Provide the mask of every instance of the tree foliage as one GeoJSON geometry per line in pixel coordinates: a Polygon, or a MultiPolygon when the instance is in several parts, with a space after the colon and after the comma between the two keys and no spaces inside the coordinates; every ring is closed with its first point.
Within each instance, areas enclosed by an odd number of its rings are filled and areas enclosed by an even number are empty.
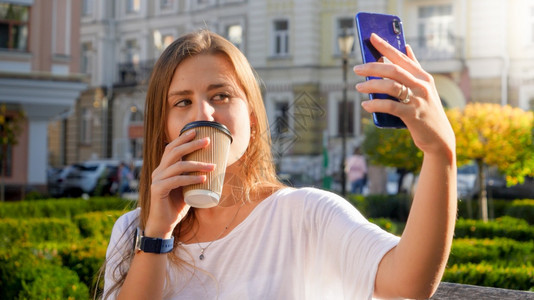
{"type": "Polygon", "coordinates": [[[22,129],[21,124],[25,119],[25,114],[21,111],[9,111],[5,102],[0,105],[0,201],[4,201],[4,179],[9,148],[11,146],[15,146],[18,142],[18,136],[22,129]]]}
{"type": "Polygon", "coordinates": [[[470,161],[475,161],[478,167],[479,201],[482,219],[488,221],[488,207],[487,202],[485,170],[487,166],[493,166],[506,176],[507,185],[511,185],[524,182],[525,176],[534,176],[534,147],[533,142],[534,114],[514,107],[487,103],[470,103],[462,110],[456,108],[448,111],[448,116],[456,136],[458,165],[461,165],[470,161]]]}
{"type": "Polygon", "coordinates": [[[462,165],[471,161],[481,161],[484,165],[497,167],[506,177],[508,185],[511,185],[524,182],[525,176],[534,176],[534,145],[533,141],[534,125],[534,112],[512,107],[486,103],[470,103],[462,110],[456,108],[447,111],[448,116],[456,135],[458,165],[462,165]]]}
{"type": "Polygon", "coordinates": [[[392,167],[402,169],[411,172],[418,173],[421,169],[423,154],[415,145],[408,130],[388,129],[382,129],[377,127],[368,120],[364,120],[364,128],[365,138],[362,144],[362,149],[371,164],[392,167]]]}
{"type": "MultiPolygon", "coordinates": [[[[0,145],[16,145],[18,141],[18,136],[21,131],[21,122],[25,119],[25,115],[22,111],[18,111],[14,112],[8,110],[6,104],[0,104],[0,145]]],[[[0,153],[1,156],[5,153],[0,153]]]]}

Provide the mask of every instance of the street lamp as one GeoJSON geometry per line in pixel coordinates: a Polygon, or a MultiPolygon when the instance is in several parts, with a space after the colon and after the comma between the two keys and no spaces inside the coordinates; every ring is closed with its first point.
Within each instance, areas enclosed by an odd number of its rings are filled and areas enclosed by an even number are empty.
{"type": "Polygon", "coordinates": [[[346,138],[348,130],[348,123],[347,100],[347,77],[348,57],[351,52],[354,41],[354,36],[350,34],[347,28],[344,28],[342,34],[338,38],[338,42],[339,48],[341,55],[342,60],[343,80],[343,103],[341,116],[342,124],[342,146],[341,169],[341,174],[342,194],[345,198],[346,194],[346,176],[345,171],[346,149],[346,138]]]}

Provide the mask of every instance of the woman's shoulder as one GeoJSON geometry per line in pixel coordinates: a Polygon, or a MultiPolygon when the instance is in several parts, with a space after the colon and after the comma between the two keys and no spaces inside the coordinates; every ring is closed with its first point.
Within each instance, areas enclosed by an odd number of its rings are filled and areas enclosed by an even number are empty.
{"type": "Polygon", "coordinates": [[[138,221],[140,214],[140,209],[139,207],[135,209],[125,213],[119,217],[116,221],[114,226],[113,231],[117,231],[122,232],[126,230],[128,228],[132,227],[136,228],[138,226],[131,226],[133,223],[138,221]]]}
{"type": "Polygon", "coordinates": [[[333,198],[339,198],[344,199],[338,195],[332,192],[317,188],[313,187],[308,187],[296,188],[289,187],[278,190],[274,195],[278,195],[278,197],[283,197],[301,199],[333,198]]]}
{"type": "Polygon", "coordinates": [[[349,204],[345,199],[338,195],[332,192],[313,187],[293,188],[288,187],[288,188],[281,189],[269,197],[274,201],[283,203],[287,205],[310,206],[333,206],[349,204]]]}
{"type": "Polygon", "coordinates": [[[367,223],[366,219],[361,214],[348,200],[332,192],[312,187],[307,187],[303,188],[288,188],[282,189],[273,194],[266,202],[261,212],[267,215],[266,210],[270,210],[275,211],[278,215],[287,217],[291,219],[298,219],[311,226],[316,226],[312,224],[326,224],[333,220],[340,222],[345,222],[342,224],[360,224],[367,223]]]}

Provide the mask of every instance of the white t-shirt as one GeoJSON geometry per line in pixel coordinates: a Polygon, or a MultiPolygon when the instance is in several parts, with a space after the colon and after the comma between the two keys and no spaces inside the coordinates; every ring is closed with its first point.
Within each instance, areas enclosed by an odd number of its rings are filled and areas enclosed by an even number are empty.
{"type": "MultiPolygon", "coordinates": [[[[206,247],[209,243],[181,245],[176,249],[180,258],[194,266],[176,266],[168,262],[169,280],[165,283],[164,299],[171,299],[371,299],[378,265],[385,253],[397,245],[399,238],[384,231],[368,221],[347,201],[332,193],[312,188],[293,189],[285,188],[274,193],[259,204],[246,219],[226,236],[213,242],[205,251],[203,260],[199,259],[201,247],[206,247]]],[[[120,217],[114,226],[107,254],[108,262],[105,278],[105,293],[113,281],[111,271],[121,255],[111,255],[125,230],[128,238],[125,249],[132,251],[134,226],[129,226],[139,216],[139,208],[120,217]]]]}

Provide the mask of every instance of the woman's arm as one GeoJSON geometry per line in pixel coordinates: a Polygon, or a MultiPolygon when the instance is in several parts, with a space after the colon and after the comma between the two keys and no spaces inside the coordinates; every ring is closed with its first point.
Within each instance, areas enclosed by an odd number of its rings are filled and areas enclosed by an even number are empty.
{"type": "Polygon", "coordinates": [[[446,116],[434,84],[432,76],[423,70],[413,55],[411,48],[407,47],[408,56],[399,52],[377,36],[373,34],[371,41],[378,51],[391,60],[394,64],[372,63],[355,67],[356,74],[363,76],[373,76],[387,78],[389,80],[371,80],[357,85],[357,91],[364,93],[383,93],[398,97],[403,84],[411,90],[410,102],[406,103],[384,100],[373,100],[362,103],[363,108],[369,112],[384,112],[398,116],[404,121],[415,143],[424,153],[423,165],[412,206],[405,230],[398,245],[384,256],[379,266],[375,283],[375,296],[380,297],[429,298],[437,288],[445,268],[452,242],[457,206],[455,136],[446,116]]]}
{"type": "Polygon", "coordinates": [[[375,284],[375,295],[381,297],[402,296],[408,298],[429,298],[436,290],[443,274],[449,254],[453,235],[456,216],[456,171],[454,159],[448,161],[440,157],[425,155],[423,166],[407,224],[398,246],[384,256],[379,266],[375,284]]]}
{"type": "MultiPolygon", "coordinates": [[[[153,171],[150,189],[151,193],[149,217],[144,227],[144,235],[148,237],[167,239],[171,238],[174,228],[186,215],[190,208],[184,201],[181,187],[186,185],[204,182],[206,179],[205,175],[186,175],[194,171],[209,172],[214,170],[214,164],[187,161],[183,161],[182,156],[207,146],[210,140],[202,139],[192,141],[195,132],[190,130],[193,134],[186,134],[179,137],[170,143],[166,147],[159,166],[153,171]]],[[[139,251],[135,254],[124,283],[120,290],[118,299],[161,299],[166,276],[167,254],[156,254],[139,251]]]]}

